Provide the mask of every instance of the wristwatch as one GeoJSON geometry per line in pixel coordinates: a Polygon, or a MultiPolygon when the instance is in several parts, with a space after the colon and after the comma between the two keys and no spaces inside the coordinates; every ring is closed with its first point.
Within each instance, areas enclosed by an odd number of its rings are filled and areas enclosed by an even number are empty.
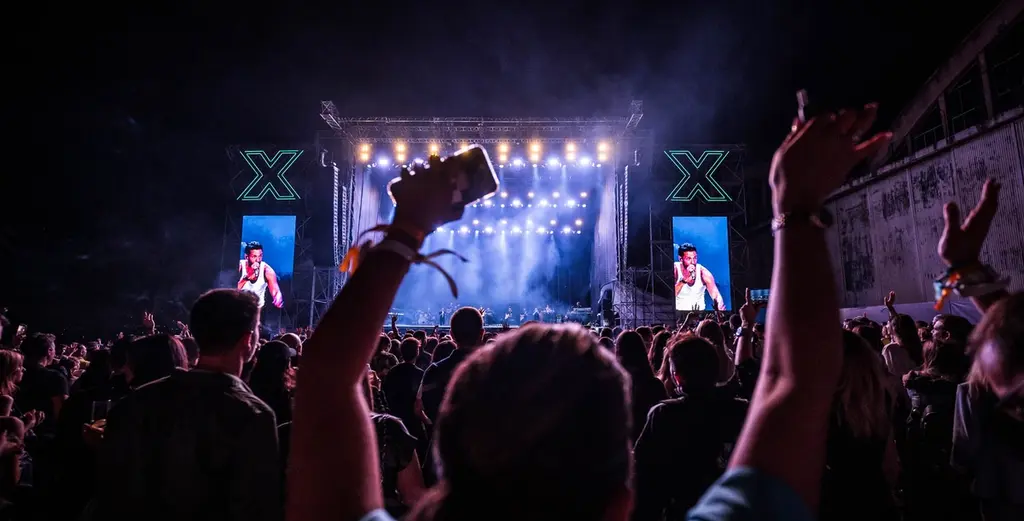
{"type": "Polygon", "coordinates": [[[822,229],[828,229],[834,222],[834,217],[826,208],[822,208],[816,211],[785,212],[775,217],[772,221],[771,229],[773,234],[785,227],[794,223],[808,222],[815,227],[822,229]]]}

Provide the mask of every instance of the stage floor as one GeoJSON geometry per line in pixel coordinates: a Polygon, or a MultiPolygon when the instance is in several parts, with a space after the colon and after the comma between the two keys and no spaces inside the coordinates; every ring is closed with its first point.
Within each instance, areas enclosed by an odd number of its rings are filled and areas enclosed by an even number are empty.
{"type": "MultiPolygon", "coordinates": [[[[434,329],[435,325],[405,324],[399,323],[396,326],[400,331],[404,332],[407,330],[421,330],[425,331],[429,334],[434,329]]],[[[502,330],[504,326],[500,325],[485,325],[484,328],[487,331],[498,331],[502,330]]],[[[448,332],[450,328],[448,325],[438,325],[437,327],[439,331],[448,332]]],[[[509,329],[515,329],[519,327],[518,325],[509,325],[509,329]]],[[[391,326],[390,322],[384,326],[388,331],[391,326]]]]}

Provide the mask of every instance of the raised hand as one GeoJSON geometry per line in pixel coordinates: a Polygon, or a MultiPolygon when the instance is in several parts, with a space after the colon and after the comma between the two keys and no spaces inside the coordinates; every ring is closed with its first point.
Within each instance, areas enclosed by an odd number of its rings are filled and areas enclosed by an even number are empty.
{"type": "Polygon", "coordinates": [[[464,204],[453,204],[453,197],[456,187],[456,177],[459,173],[450,168],[443,168],[441,160],[435,156],[425,165],[415,165],[413,169],[403,168],[400,174],[404,185],[403,190],[394,194],[396,207],[393,225],[424,236],[429,234],[442,224],[460,219],[464,211],[464,204]]]}
{"type": "Polygon", "coordinates": [[[945,227],[938,244],[938,255],[948,266],[957,267],[978,263],[981,249],[998,208],[998,196],[1002,185],[990,178],[984,184],[979,202],[962,222],[960,210],[955,202],[950,202],[945,205],[944,212],[945,227]]]}
{"type": "Polygon", "coordinates": [[[755,323],[758,312],[764,305],[752,301],[750,288],[745,288],[745,300],[739,311],[742,324],[745,327],[750,327],[755,323]]]}
{"type": "Polygon", "coordinates": [[[842,185],[847,175],[861,160],[872,156],[887,144],[893,135],[889,132],[878,133],[862,142],[858,142],[858,138],[870,129],[877,115],[877,104],[868,104],[863,109],[842,111],[837,114],[825,114],[812,119],[804,124],[794,123],[794,129],[775,153],[771,166],[770,181],[774,194],[775,214],[797,211],[817,211],[829,195],[842,185]]]}
{"type": "Polygon", "coordinates": [[[894,306],[896,299],[896,295],[894,291],[890,291],[884,298],[883,296],[883,302],[886,307],[892,309],[894,306]]]}
{"type": "Polygon", "coordinates": [[[155,330],[155,322],[153,314],[148,312],[143,312],[142,325],[145,329],[150,331],[155,330]]]}

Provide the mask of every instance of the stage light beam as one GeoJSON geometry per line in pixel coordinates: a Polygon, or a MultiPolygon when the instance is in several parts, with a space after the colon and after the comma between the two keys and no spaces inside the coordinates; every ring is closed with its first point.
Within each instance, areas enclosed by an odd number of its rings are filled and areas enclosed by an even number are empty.
{"type": "Polygon", "coordinates": [[[431,156],[439,156],[439,145],[436,143],[430,143],[428,148],[431,156]]]}

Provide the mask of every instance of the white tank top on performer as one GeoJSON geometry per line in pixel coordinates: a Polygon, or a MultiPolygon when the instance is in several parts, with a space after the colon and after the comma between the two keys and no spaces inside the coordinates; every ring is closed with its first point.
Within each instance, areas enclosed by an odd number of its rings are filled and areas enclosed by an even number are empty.
{"type": "Polygon", "coordinates": [[[676,275],[675,284],[682,283],[682,287],[676,295],[676,309],[680,311],[690,311],[695,310],[702,311],[706,309],[705,298],[706,287],[703,281],[702,273],[704,269],[702,265],[698,264],[695,266],[694,275],[695,280],[692,286],[683,282],[683,270],[685,270],[681,262],[674,262],[674,271],[676,275]]]}
{"type": "MultiPolygon", "coordinates": [[[[258,298],[258,305],[261,309],[264,305],[265,295],[268,285],[265,274],[266,263],[261,262],[258,271],[256,281],[246,280],[240,290],[253,292],[258,298]]],[[[240,273],[244,275],[247,271],[246,260],[242,259],[240,262],[240,273]]]]}

